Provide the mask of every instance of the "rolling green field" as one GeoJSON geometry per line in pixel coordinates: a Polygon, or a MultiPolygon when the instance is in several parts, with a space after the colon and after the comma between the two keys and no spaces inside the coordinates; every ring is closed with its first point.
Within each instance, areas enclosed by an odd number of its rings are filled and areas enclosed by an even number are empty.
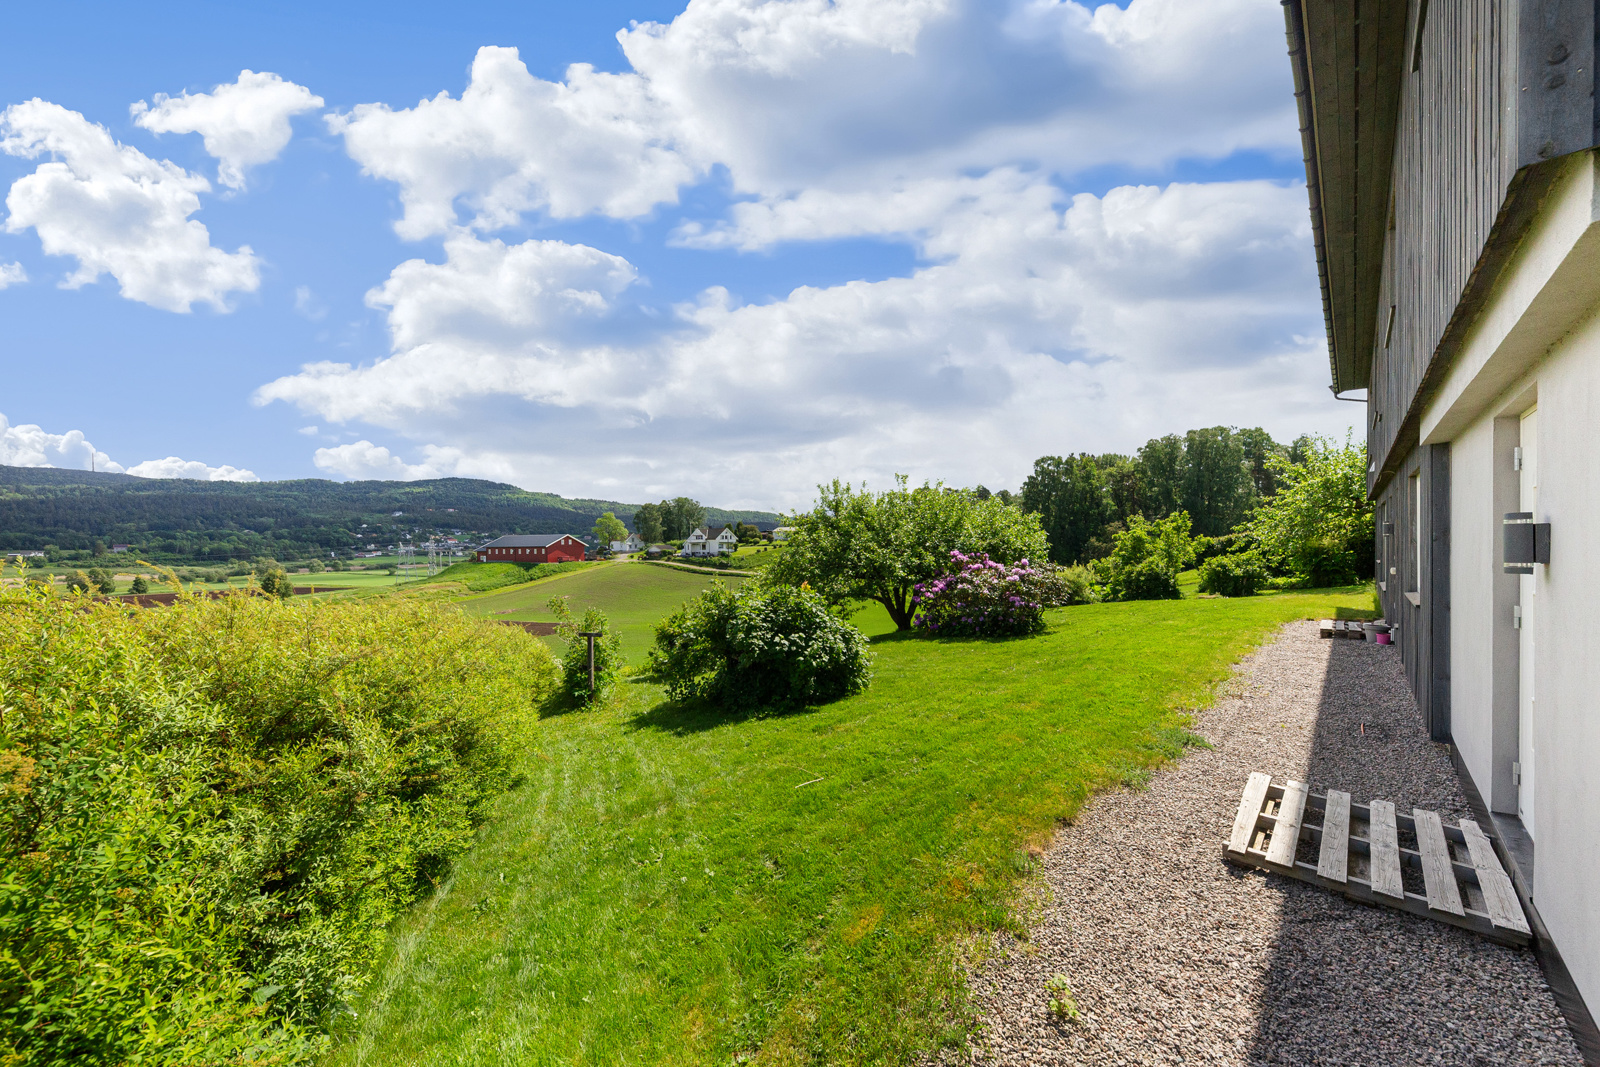
{"type": "MultiPolygon", "coordinates": [[[[521,786],[501,798],[479,841],[437,893],[396,925],[383,967],[343,1029],[332,1065],[670,1064],[893,1064],[964,1038],[973,1022],[962,979],[985,930],[1018,927],[1018,884],[1033,869],[1027,846],[1041,843],[1097,789],[1142,781],[1151,767],[1191,744],[1181,711],[1204,704],[1238,658],[1284,621],[1368,607],[1364,590],[1087,606],[1050,611],[1047,634],[1011,640],[943,641],[890,633],[871,610],[860,618],[875,631],[875,681],[863,695],[787,716],[741,717],[666,701],[660,688],[635,679],[606,707],[542,718],[525,744],[521,786]]],[[[529,617],[555,588],[607,605],[636,645],[649,620],[704,584],[698,577],[622,563],[474,602],[471,611],[509,609],[529,617]]]]}
{"type": "MultiPolygon", "coordinates": [[[[591,606],[600,607],[619,631],[628,663],[641,666],[653,639],[653,626],[663,617],[710,585],[712,575],[625,562],[599,564],[578,572],[466,600],[461,607],[470,614],[514,621],[554,621],[546,606],[551,596],[569,596],[569,605],[576,614],[591,606]]],[[[554,637],[548,639],[553,649],[560,644],[554,637]]]]}

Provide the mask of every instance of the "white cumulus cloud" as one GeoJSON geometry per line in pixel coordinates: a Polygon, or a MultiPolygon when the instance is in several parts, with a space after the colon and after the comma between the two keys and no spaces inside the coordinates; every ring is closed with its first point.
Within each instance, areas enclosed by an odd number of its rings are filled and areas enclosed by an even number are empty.
{"type": "Polygon", "coordinates": [[[0,465],[27,467],[57,467],[73,469],[88,469],[116,473],[122,472],[123,468],[112,461],[107,454],[96,449],[79,430],[71,430],[63,434],[51,434],[34,424],[13,425],[0,413],[0,465]]]}
{"type": "Polygon", "coordinates": [[[176,456],[169,456],[163,459],[144,461],[127,469],[126,474],[144,478],[187,479],[209,481],[255,482],[260,480],[252,471],[234,467],[230,465],[210,466],[200,461],[184,460],[176,456]]]}
{"type": "Polygon", "coordinates": [[[677,187],[695,177],[698,169],[675,148],[671,118],[637,75],[600,73],[585,63],[570,67],[565,83],[550,82],[531,76],[515,48],[483,47],[473,62],[470,83],[458,100],[445,92],[398,112],[382,104],[364,104],[327,120],[331,131],[343,135],[349,152],[367,174],[398,183],[405,216],[395,224],[399,235],[412,240],[446,231],[458,223],[458,199],[479,226],[496,228],[515,222],[522,212],[540,208],[559,218],[598,213],[623,218],[646,214],[655,204],[675,200],[677,187]]]}
{"type": "Polygon", "coordinates": [[[1299,145],[1278,5],[1266,0],[1131,0],[1125,8],[1060,0],[693,0],[671,24],[637,23],[617,35],[630,69],[610,75],[576,64],[560,82],[533,77],[513,49],[481,48],[465,89],[401,109],[370,103],[328,120],[366,173],[398,186],[402,238],[442,237],[443,254],[402,262],[367,300],[387,314],[392,351],[373,363],[317,362],[259,388],[256,402],[286,401],[325,424],[365,423],[403,437],[402,456],[370,441],[317,452],[318,466],[352,476],[474,475],[581,494],[643,499],[686,490],[727,502],[801,504],[817,480],[837,475],[883,483],[894,473],[1016,488],[1035,456],[1059,451],[1135,449],[1148,437],[1198,425],[1263,423],[1276,435],[1343,430],[1345,413],[1329,402],[1303,185],[1279,181],[1153,182],[1176,164],[1241,157],[1264,172],[1295,166],[1299,145]],[[605,249],[556,240],[497,241],[495,230],[587,215],[635,219],[673,204],[688,184],[702,187],[667,239],[724,279],[670,310],[651,306],[645,272],[605,249]],[[864,238],[910,247],[913,264],[892,277],[799,286],[775,298],[741,301],[743,256],[786,253],[786,245],[864,238]]]}
{"type": "Polygon", "coordinates": [[[70,289],[85,285],[108,273],[119,281],[122,296],[168,311],[189,312],[196,301],[226,312],[228,293],[255,291],[259,285],[259,262],[247,245],[231,253],[212,246],[206,226],[188,217],[200,208],[199,194],[211,189],[207,179],[113,141],[108,129],[58,105],[35,99],[0,111],[0,151],[25,158],[52,157],[12,185],[6,199],[8,233],[34,229],[46,254],[75,256],[79,266],[62,284],[70,289]]]}
{"type": "Polygon", "coordinates": [[[415,480],[442,477],[441,472],[430,464],[408,464],[385,448],[365,439],[339,446],[320,448],[314,453],[313,461],[320,470],[354,480],[415,480]]]}
{"type": "Polygon", "coordinates": [[[333,422],[364,421],[430,444],[426,463],[412,466],[363,444],[317,453],[324,469],[411,471],[409,477],[476,472],[531,485],[597,485],[644,497],[674,477],[708,492],[796,500],[825,471],[883,478],[895,471],[1015,485],[1033,456],[1060,449],[1063,427],[1101,446],[1130,448],[1174,424],[1257,423],[1271,410],[1279,434],[1303,428],[1309,405],[1284,401],[1285,390],[1316,398],[1320,341],[1302,335],[1315,324],[1316,296],[1302,189],[1265,181],[1130,187],[1066,198],[1051,184],[1013,172],[975,184],[899,189],[837,202],[834,226],[865,218],[895,219],[931,262],[908,277],[797,289],[780,301],[740,305],[715,287],[652,330],[574,331],[575,314],[543,314],[542,296],[571,287],[596,294],[579,308],[616,315],[631,271],[581,247],[459,239],[443,264],[403,264],[372,302],[388,309],[395,352],[372,365],[319,363],[262,387],[256,401],[284,400],[333,422]]]}
{"type": "Polygon", "coordinates": [[[26,270],[20,262],[13,262],[9,263],[0,263],[0,290],[16,285],[25,283],[29,280],[26,270]]]}
{"type": "Polygon", "coordinates": [[[236,82],[216,86],[211,93],[185,94],[176,97],[155,93],[153,106],[141,100],[129,107],[136,124],[157,133],[201,133],[206,151],[219,161],[218,181],[235,190],[245,188],[247,169],[276,159],[292,137],[291,117],[323,106],[324,100],[305,87],[268,72],[258,73],[242,69],[236,82]]]}

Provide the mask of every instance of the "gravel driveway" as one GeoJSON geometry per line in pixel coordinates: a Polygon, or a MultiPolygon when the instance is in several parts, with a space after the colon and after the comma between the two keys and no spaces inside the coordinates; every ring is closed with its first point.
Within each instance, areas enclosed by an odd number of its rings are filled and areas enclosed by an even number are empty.
{"type": "Polygon", "coordinates": [[[1503,947],[1456,928],[1388,909],[1363,906],[1311,885],[1227,865],[1221,854],[1248,772],[1256,770],[1349,791],[1358,804],[1377,797],[1439,811],[1451,820],[1470,814],[1444,747],[1428,742],[1393,648],[1319,637],[1314,622],[1288,624],[1276,640],[1243,662],[1215,706],[1201,715],[1195,730],[1212,743],[1156,775],[1147,791],[1102,795],[1060,832],[1041,864],[1048,892],[1028,942],[1004,937],[991,961],[972,978],[986,1024],[971,1057],[980,1064],[1571,1064],[1583,1063],[1530,950],[1503,947]],[[1082,1014],[1077,1022],[1057,1018],[1048,1009],[1047,980],[1063,975],[1082,1014]]]}

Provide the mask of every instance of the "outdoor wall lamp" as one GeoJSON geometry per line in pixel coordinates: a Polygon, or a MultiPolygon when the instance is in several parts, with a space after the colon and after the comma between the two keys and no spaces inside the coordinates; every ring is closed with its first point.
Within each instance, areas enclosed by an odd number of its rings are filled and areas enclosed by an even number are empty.
{"type": "Polygon", "coordinates": [[[1548,564],[1550,551],[1550,523],[1534,523],[1534,515],[1530,512],[1505,513],[1503,521],[1504,543],[1503,556],[1504,572],[1510,574],[1532,574],[1535,564],[1548,564]]]}

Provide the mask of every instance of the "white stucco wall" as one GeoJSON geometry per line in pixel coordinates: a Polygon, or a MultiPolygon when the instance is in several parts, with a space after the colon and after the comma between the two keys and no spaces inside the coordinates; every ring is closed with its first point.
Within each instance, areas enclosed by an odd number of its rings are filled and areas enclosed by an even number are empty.
{"type": "Polygon", "coordinates": [[[1519,509],[1510,448],[1517,443],[1517,414],[1537,402],[1538,521],[1551,523],[1551,563],[1537,569],[1538,607],[1534,617],[1536,711],[1534,719],[1536,844],[1534,902],[1591,1010],[1600,1012],[1600,220],[1600,192],[1594,153],[1571,161],[1543,209],[1422,421],[1422,442],[1451,444],[1451,727],[1462,758],[1492,809],[1516,811],[1509,764],[1517,757],[1517,639],[1509,607],[1517,601],[1517,579],[1501,572],[1501,516],[1519,509]]]}
{"type": "Polygon", "coordinates": [[[1535,720],[1537,844],[1534,895],[1536,904],[1591,1009],[1600,1007],[1600,320],[1592,316],[1580,330],[1567,338],[1537,371],[1538,413],[1538,521],[1551,523],[1551,564],[1537,569],[1538,609],[1535,621],[1535,720]]]}

